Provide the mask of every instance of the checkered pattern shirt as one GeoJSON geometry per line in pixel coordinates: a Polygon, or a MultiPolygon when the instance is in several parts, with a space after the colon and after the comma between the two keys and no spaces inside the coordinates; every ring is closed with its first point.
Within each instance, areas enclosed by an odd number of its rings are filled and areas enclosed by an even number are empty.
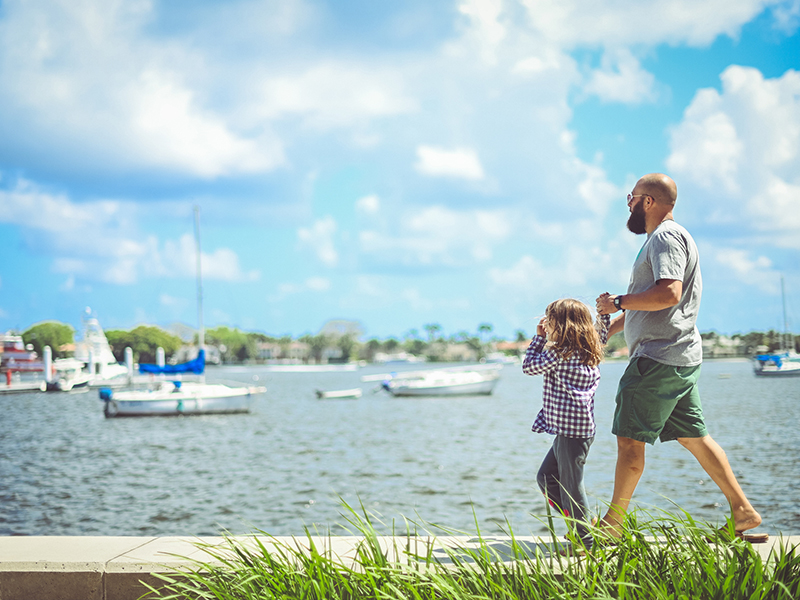
{"type": "MultiPolygon", "coordinates": [[[[538,414],[532,427],[532,431],[547,433],[573,438],[581,438],[594,437],[596,430],[594,415],[594,395],[600,380],[600,372],[598,367],[590,367],[580,362],[574,355],[567,360],[560,357],[553,351],[545,349],[546,338],[536,335],[532,340],[522,364],[523,373],[530,375],[543,375],[543,407],[538,414]]],[[[600,337],[603,344],[607,342],[610,319],[609,315],[600,315],[600,337]]]]}

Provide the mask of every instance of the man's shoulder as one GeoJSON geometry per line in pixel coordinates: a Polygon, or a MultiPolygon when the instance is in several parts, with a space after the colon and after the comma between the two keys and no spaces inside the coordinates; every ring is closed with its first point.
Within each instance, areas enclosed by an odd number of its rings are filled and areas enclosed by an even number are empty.
{"type": "Polygon", "coordinates": [[[693,238],[686,228],[672,220],[668,220],[661,224],[653,233],[650,240],[654,245],[663,244],[668,245],[675,242],[691,246],[695,244],[693,238]]]}

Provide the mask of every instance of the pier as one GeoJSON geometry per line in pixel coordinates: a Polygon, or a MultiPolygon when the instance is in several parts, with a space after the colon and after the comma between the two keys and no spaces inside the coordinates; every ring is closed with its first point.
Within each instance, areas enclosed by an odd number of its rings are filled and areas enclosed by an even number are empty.
{"type": "MultiPolygon", "coordinates": [[[[161,582],[154,573],[174,573],[200,562],[214,562],[201,546],[227,547],[223,538],[169,537],[16,536],[0,537],[0,598],[6,600],[135,600],[147,591],[143,581],[157,588],[161,582]]],[[[401,536],[383,536],[378,540],[390,561],[405,561],[409,552],[423,557],[429,550],[431,555],[445,563],[449,562],[450,551],[476,546],[475,538],[460,536],[427,537],[401,536]]],[[[344,565],[353,565],[357,546],[365,539],[359,536],[319,537],[311,538],[318,549],[329,552],[344,565]]],[[[779,537],[774,535],[767,543],[752,545],[765,560],[779,545],[788,549],[800,545],[800,536],[779,537]]],[[[265,547],[307,549],[308,537],[259,537],[265,547]]],[[[552,537],[515,537],[517,545],[529,553],[548,552],[552,547],[552,537]]],[[[484,544],[497,554],[499,560],[512,559],[510,552],[511,538],[502,536],[483,537],[484,544]]],[[[256,540],[251,536],[236,536],[231,539],[246,547],[254,546],[256,540]]]]}

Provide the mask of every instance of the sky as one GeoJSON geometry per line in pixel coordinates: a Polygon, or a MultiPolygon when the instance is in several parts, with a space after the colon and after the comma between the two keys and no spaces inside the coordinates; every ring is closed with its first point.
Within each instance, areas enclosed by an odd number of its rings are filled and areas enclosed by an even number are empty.
{"type": "Polygon", "coordinates": [[[781,277],[785,282],[789,327],[800,333],[800,0],[409,0],[398,2],[367,0],[0,0],[0,331],[22,330],[47,319],[79,326],[85,306],[91,308],[105,330],[180,322],[197,326],[193,206],[199,207],[204,320],[207,327],[225,326],[277,335],[317,333],[329,318],[359,321],[367,337],[425,335],[425,324],[437,323],[446,336],[490,323],[499,337],[532,332],[549,301],[572,296],[591,305],[601,292],[625,293],[633,260],[645,239],[626,230],[626,195],[643,173],[666,172],[679,186],[674,218],[691,232],[700,250],[704,289],[698,328],[728,334],[782,328],[781,277]]]}

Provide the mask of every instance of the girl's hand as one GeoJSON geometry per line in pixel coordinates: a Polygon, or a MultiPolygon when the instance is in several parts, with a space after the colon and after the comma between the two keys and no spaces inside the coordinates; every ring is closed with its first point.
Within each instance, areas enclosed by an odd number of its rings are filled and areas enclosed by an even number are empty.
{"type": "Polygon", "coordinates": [[[546,331],[544,327],[544,324],[546,320],[546,317],[542,317],[537,326],[537,334],[542,337],[546,337],[546,331]]]}

